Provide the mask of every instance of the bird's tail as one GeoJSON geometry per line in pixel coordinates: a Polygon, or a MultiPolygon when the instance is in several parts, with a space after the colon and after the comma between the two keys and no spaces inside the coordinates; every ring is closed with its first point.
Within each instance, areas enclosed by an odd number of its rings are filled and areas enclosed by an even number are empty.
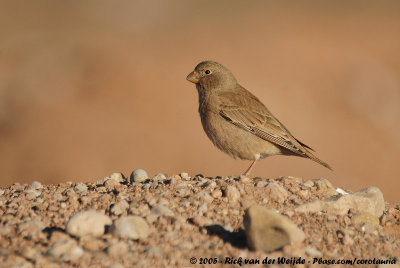
{"type": "Polygon", "coordinates": [[[313,155],[312,153],[307,150],[307,157],[314,161],[331,170],[332,172],[333,170],[330,166],[330,165],[313,155]]]}

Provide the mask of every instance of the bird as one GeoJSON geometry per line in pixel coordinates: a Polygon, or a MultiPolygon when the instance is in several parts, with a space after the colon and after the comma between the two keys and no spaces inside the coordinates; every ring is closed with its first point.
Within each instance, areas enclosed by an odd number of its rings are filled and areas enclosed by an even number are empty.
{"type": "Polygon", "coordinates": [[[256,162],[269,156],[278,155],[282,155],[297,156],[310,159],[331,170],[333,169],[325,162],[318,158],[312,153],[313,149],[295,138],[290,132],[266,107],[258,98],[249,91],[240,85],[231,71],[221,64],[214,61],[202,61],[195,68],[185,79],[195,84],[198,94],[199,106],[198,110],[203,128],[208,137],[217,148],[234,158],[234,159],[251,160],[252,162],[248,169],[242,175],[249,176],[256,162]]]}

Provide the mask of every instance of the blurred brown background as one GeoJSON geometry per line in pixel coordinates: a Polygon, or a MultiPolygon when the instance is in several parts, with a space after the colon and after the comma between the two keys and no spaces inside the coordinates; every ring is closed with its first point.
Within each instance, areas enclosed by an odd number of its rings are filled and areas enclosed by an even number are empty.
{"type": "Polygon", "coordinates": [[[278,176],[289,175],[311,179],[325,177],[337,186],[355,190],[371,185],[379,186],[388,200],[399,201],[400,147],[400,2],[304,1],[299,2],[273,1],[159,1],[0,1],[0,157],[1,185],[38,180],[45,184],[69,180],[76,181],[95,180],[116,171],[128,175],[133,169],[143,168],[151,175],[160,172],[171,174],[184,171],[208,176],[241,174],[250,162],[233,160],[215,148],[203,132],[197,110],[197,93],[194,86],[184,79],[201,60],[210,59],[223,63],[235,74],[240,83],[259,97],[296,137],[316,150],[319,157],[331,164],[335,171],[331,172],[311,161],[294,157],[277,156],[258,162],[252,175],[273,178],[278,176]]]}

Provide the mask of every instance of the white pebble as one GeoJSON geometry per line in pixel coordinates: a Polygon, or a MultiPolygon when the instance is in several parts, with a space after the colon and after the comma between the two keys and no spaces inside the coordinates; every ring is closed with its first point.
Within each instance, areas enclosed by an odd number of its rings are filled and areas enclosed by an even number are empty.
{"type": "Polygon", "coordinates": [[[174,214],[170,209],[163,205],[155,205],[151,210],[152,213],[156,215],[162,216],[173,217],[174,215],[174,214]]]}
{"type": "Polygon", "coordinates": [[[130,181],[131,183],[136,182],[143,182],[147,180],[148,179],[148,175],[146,171],[142,169],[137,169],[133,171],[130,177],[130,181]]]}
{"type": "Polygon", "coordinates": [[[146,238],[150,233],[150,229],[146,221],[142,218],[138,216],[125,216],[127,217],[122,217],[114,222],[112,228],[112,230],[113,234],[121,238],[126,238],[135,240],[143,238],[146,238]]]}
{"type": "Polygon", "coordinates": [[[79,193],[83,193],[87,192],[88,188],[86,185],[87,184],[81,183],[77,183],[74,188],[75,191],[79,193]]]}
{"type": "Polygon", "coordinates": [[[70,234],[77,237],[81,237],[87,235],[100,236],[104,234],[106,224],[107,225],[111,225],[112,222],[110,218],[102,213],[92,210],[80,212],[71,217],[67,225],[66,231],[70,234]]]}

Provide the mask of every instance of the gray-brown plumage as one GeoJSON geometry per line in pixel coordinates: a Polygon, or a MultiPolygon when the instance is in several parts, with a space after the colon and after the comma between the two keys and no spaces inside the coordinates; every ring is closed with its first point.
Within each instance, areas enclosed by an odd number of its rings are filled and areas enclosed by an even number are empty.
{"type": "Polygon", "coordinates": [[[244,175],[248,176],[253,166],[257,160],[273,155],[293,155],[308,158],[330,169],[329,165],[316,157],[310,152],[311,148],[294,138],[284,125],[270,113],[270,112],[254,95],[237,83],[236,79],[228,69],[219,63],[211,61],[205,61],[200,63],[196,66],[194,71],[187,76],[188,81],[195,83],[199,96],[199,111],[203,127],[207,135],[218,148],[232,157],[247,160],[254,160],[244,175]]]}

